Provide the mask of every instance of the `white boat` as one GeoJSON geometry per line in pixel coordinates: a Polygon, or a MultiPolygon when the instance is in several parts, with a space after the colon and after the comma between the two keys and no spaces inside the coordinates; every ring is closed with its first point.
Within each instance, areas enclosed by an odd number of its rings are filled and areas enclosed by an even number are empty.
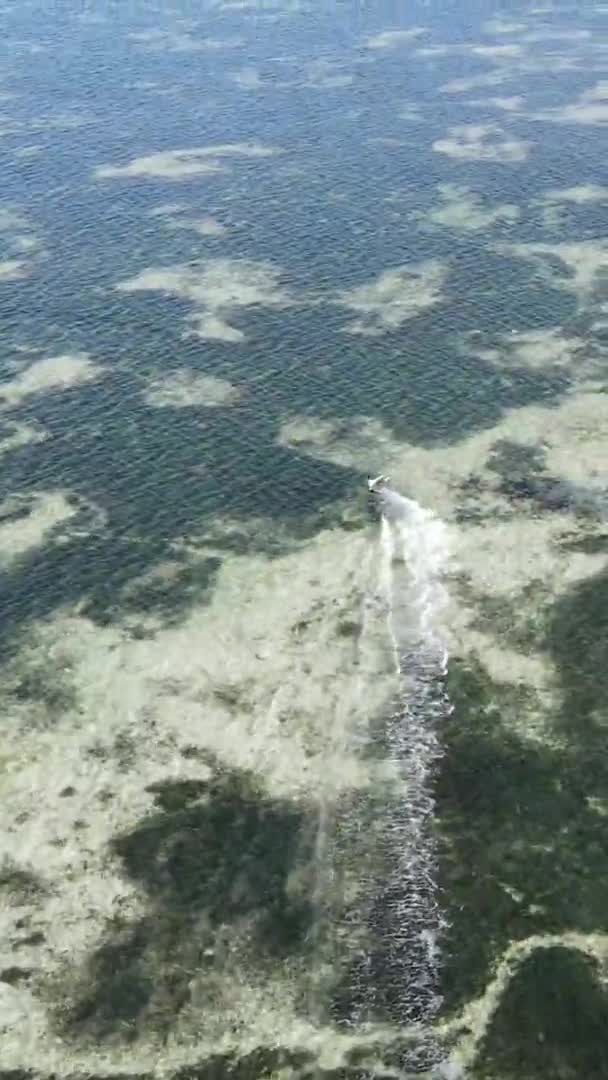
{"type": "Polygon", "coordinates": [[[382,490],[389,482],[390,478],[384,475],[380,475],[373,478],[369,476],[367,478],[368,491],[373,494],[379,494],[382,490]]]}

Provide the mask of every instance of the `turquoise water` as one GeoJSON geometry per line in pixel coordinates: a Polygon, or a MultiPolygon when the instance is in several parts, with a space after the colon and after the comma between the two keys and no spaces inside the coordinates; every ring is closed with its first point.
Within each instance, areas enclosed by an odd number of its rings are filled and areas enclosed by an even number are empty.
{"type": "Polygon", "coordinates": [[[96,1075],[311,1074],[549,1078],[606,1076],[604,968],[607,952],[604,731],[606,718],[605,239],[606,12],[600,6],[447,4],[198,3],[30,3],[3,7],[0,125],[4,185],[0,210],[0,493],[2,768],[7,943],[0,966],[5,1066],[42,1076],[96,1075]],[[417,509],[389,554],[381,513],[369,506],[364,477],[385,470],[417,509]],[[435,523],[446,524],[445,556],[434,558],[435,523]],[[450,663],[431,649],[443,634],[450,663]],[[441,584],[450,600],[445,610],[433,600],[441,584]]]}

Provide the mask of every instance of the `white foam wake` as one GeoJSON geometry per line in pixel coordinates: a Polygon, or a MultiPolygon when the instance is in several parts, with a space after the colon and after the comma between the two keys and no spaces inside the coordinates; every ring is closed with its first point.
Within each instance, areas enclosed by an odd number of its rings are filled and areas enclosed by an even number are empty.
{"type": "Polygon", "coordinates": [[[391,632],[398,655],[412,648],[422,648],[426,656],[440,660],[443,667],[447,664],[447,649],[441,633],[441,621],[448,597],[442,579],[448,560],[447,532],[444,523],[429,510],[389,489],[385,489],[381,498],[381,511],[382,582],[390,612],[391,632]]]}
{"type": "Polygon", "coordinates": [[[399,774],[398,797],[391,800],[382,837],[384,876],[376,896],[371,919],[375,974],[368,984],[367,996],[372,1011],[396,1022],[420,1026],[420,1040],[413,1044],[411,1054],[403,1064],[409,1068],[429,1067],[442,1056],[428,1028],[439,1007],[440,940],[443,922],[437,898],[435,845],[433,835],[434,803],[432,788],[433,770],[440,753],[441,726],[451,711],[445,687],[448,656],[441,624],[448,596],[441,580],[449,558],[445,526],[434,514],[388,488],[381,495],[380,582],[399,681],[398,698],[383,728],[383,752],[399,774]]]}

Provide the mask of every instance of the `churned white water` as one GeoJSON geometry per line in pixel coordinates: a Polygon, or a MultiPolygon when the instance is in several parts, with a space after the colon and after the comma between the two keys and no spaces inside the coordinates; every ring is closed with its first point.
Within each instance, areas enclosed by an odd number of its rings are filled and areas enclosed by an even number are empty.
{"type": "Polygon", "coordinates": [[[400,779],[384,803],[379,803],[382,825],[377,834],[382,868],[369,914],[371,946],[362,973],[360,1019],[389,1019],[418,1033],[403,1063],[405,1069],[425,1070],[437,1063],[443,1054],[429,1028],[441,1003],[438,991],[443,921],[437,896],[436,851],[434,836],[433,770],[441,751],[441,730],[451,711],[445,687],[448,657],[441,626],[448,595],[441,581],[449,559],[445,525],[432,513],[388,488],[380,496],[379,590],[385,611],[399,688],[380,734],[382,751],[400,779]]]}

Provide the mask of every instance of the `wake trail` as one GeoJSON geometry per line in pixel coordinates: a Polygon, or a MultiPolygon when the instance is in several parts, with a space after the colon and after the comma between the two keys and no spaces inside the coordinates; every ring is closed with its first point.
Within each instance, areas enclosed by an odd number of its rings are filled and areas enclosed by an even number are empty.
{"type": "Polygon", "coordinates": [[[367,916],[369,943],[355,978],[357,1005],[352,1020],[363,1022],[389,1020],[418,1033],[401,1065],[413,1072],[430,1069],[443,1054],[429,1028],[439,1008],[440,940],[444,923],[437,897],[436,848],[433,831],[435,807],[432,788],[434,768],[441,754],[440,731],[451,710],[446,688],[448,655],[440,624],[448,597],[441,581],[447,565],[448,550],[445,526],[434,514],[392,490],[385,488],[380,496],[379,587],[393,653],[398,688],[394,703],[375,738],[382,744],[377,749],[392,768],[396,779],[376,808],[376,868],[373,892],[367,916]]]}

